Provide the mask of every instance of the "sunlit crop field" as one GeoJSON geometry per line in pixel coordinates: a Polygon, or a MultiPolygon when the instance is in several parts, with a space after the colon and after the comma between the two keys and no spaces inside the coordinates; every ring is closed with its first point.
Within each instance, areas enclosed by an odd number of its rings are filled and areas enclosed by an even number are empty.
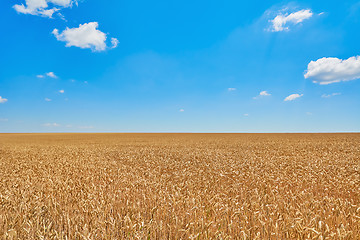
{"type": "Polygon", "coordinates": [[[360,134],[0,134],[0,238],[7,239],[360,239],[360,134]]]}

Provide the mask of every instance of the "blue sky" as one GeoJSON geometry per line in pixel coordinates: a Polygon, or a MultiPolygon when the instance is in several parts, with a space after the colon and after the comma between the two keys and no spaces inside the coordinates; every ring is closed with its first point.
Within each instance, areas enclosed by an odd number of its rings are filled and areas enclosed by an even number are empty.
{"type": "Polygon", "coordinates": [[[0,132],[319,132],[360,131],[360,56],[360,1],[354,1],[223,1],[140,1],[6,0],[0,2],[2,29],[0,63],[0,132]]]}

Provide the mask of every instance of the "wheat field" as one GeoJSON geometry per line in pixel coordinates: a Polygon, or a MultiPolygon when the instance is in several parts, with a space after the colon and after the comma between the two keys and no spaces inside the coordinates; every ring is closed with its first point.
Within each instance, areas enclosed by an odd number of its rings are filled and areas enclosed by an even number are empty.
{"type": "Polygon", "coordinates": [[[0,134],[0,236],[4,239],[360,239],[360,134],[0,134]]]}

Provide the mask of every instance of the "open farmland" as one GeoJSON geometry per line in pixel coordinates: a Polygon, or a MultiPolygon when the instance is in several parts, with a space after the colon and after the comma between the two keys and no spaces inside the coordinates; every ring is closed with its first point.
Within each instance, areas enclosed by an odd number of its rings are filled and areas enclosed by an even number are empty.
{"type": "Polygon", "coordinates": [[[360,239],[360,134],[0,134],[0,236],[4,239],[197,239],[360,239]]]}

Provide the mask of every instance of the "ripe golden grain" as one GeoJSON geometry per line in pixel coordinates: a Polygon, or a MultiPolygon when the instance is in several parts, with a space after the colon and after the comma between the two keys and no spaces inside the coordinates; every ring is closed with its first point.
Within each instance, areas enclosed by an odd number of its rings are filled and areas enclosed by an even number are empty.
{"type": "Polygon", "coordinates": [[[0,236],[4,239],[360,239],[360,134],[0,134],[0,236]]]}

